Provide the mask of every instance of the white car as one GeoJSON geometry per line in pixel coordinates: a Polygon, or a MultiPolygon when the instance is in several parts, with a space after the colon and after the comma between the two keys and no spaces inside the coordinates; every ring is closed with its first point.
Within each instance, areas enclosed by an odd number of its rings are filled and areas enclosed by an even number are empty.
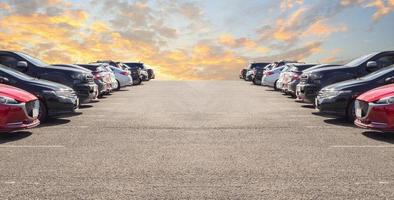
{"type": "Polygon", "coordinates": [[[130,73],[129,72],[113,66],[110,66],[110,67],[114,74],[117,82],[118,82],[118,88],[116,89],[120,89],[122,87],[129,86],[133,85],[133,81],[130,73]]]}
{"type": "Polygon", "coordinates": [[[280,78],[281,72],[287,68],[287,65],[270,70],[266,71],[265,71],[263,76],[262,79],[261,83],[263,86],[267,86],[272,87],[276,89],[277,87],[276,85],[278,81],[280,78]]]}

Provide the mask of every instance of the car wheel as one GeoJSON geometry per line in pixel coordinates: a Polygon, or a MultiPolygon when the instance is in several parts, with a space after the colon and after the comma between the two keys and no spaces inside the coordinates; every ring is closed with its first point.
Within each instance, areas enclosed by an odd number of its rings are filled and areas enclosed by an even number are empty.
{"type": "Polygon", "coordinates": [[[277,85],[278,80],[276,80],[274,84],[274,90],[277,91],[278,90],[277,85]]]}
{"type": "Polygon", "coordinates": [[[260,84],[259,84],[257,79],[253,79],[253,84],[256,85],[262,85],[260,84]]]}
{"type": "Polygon", "coordinates": [[[119,81],[117,80],[116,79],[117,83],[117,87],[116,90],[120,90],[121,86],[119,81]]]}
{"type": "Polygon", "coordinates": [[[347,108],[346,117],[348,121],[353,123],[354,122],[356,118],[355,109],[355,101],[353,100],[348,106],[347,108]]]}
{"type": "Polygon", "coordinates": [[[48,117],[47,107],[46,107],[45,103],[41,100],[39,100],[39,107],[40,105],[38,118],[42,123],[46,121],[47,121],[48,117]]]}

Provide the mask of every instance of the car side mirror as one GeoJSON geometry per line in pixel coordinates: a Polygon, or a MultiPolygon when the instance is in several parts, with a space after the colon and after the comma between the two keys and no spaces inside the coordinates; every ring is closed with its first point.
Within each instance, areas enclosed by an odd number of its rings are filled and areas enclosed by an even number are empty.
{"type": "Polygon", "coordinates": [[[0,83],[5,84],[9,83],[9,79],[5,77],[0,77],[0,83]]]}
{"type": "Polygon", "coordinates": [[[368,61],[366,66],[367,70],[374,70],[379,67],[378,66],[378,65],[376,61],[368,61]]]}
{"type": "Polygon", "coordinates": [[[385,84],[390,84],[394,83],[394,77],[390,77],[385,79],[385,84]]]}
{"type": "Polygon", "coordinates": [[[25,61],[21,61],[17,62],[17,68],[23,71],[26,71],[28,67],[28,63],[25,61]]]}

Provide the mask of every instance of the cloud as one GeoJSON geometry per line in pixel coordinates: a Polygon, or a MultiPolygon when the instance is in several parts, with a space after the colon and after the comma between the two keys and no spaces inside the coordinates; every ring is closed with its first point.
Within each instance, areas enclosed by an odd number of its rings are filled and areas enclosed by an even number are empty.
{"type": "Polygon", "coordinates": [[[269,61],[270,62],[280,60],[292,60],[301,61],[305,59],[314,54],[319,53],[322,51],[321,47],[323,42],[319,41],[318,42],[314,42],[298,48],[274,55],[260,57],[258,58],[254,58],[255,61],[260,61],[265,62],[269,61]]]}
{"type": "Polygon", "coordinates": [[[280,9],[283,11],[285,11],[294,7],[297,5],[302,5],[304,2],[304,0],[281,0],[280,3],[280,9]]]}
{"type": "Polygon", "coordinates": [[[394,0],[389,0],[385,1],[381,0],[373,0],[364,7],[372,7],[376,8],[376,11],[372,17],[374,21],[378,21],[383,17],[390,14],[390,13],[394,11],[394,0]]]}

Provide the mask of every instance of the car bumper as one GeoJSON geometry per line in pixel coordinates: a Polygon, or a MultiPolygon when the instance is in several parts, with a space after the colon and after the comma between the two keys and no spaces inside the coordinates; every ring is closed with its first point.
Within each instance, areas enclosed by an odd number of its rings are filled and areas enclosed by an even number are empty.
{"type": "Polygon", "coordinates": [[[318,95],[315,100],[315,106],[318,111],[322,114],[324,114],[334,116],[342,117],[346,116],[348,103],[350,98],[341,96],[337,97],[329,98],[320,98],[318,95]]]}
{"type": "Polygon", "coordinates": [[[358,102],[356,101],[355,105],[356,109],[356,114],[357,118],[355,122],[355,125],[362,128],[382,131],[385,132],[394,132],[394,106],[392,105],[381,105],[377,104],[369,103],[367,111],[365,112],[365,116],[363,116],[361,109],[358,102]]]}
{"type": "Polygon", "coordinates": [[[52,97],[48,99],[46,99],[46,102],[48,110],[48,116],[52,117],[65,116],[71,115],[75,114],[75,112],[79,107],[79,99],[76,95],[75,97],[55,97],[57,98],[52,97]]]}
{"type": "Polygon", "coordinates": [[[40,123],[41,122],[37,119],[36,119],[32,121],[26,120],[28,121],[22,121],[13,123],[9,123],[4,126],[5,127],[0,127],[0,133],[5,133],[12,132],[20,130],[33,128],[38,126],[40,123]]]}
{"type": "Polygon", "coordinates": [[[311,103],[315,103],[315,98],[317,97],[319,90],[320,92],[320,87],[316,85],[310,84],[301,84],[301,83],[296,86],[296,92],[297,98],[304,101],[304,102],[311,103]]]}
{"type": "Polygon", "coordinates": [[[299,81],[293,81],[289,83],[287,89],[288,92],[292,94],[296,94],[297,86],[299,83],[299,81]]]}
{"type": "Polygon", "coordinates": [[[85,84],[77,85],[73,88],[76,92],[80,101],[80,103],[88,103],[97,98],[98,94],[99,94],[98,87],[96,84],[92,83],[93,84],[85,84]]]}

